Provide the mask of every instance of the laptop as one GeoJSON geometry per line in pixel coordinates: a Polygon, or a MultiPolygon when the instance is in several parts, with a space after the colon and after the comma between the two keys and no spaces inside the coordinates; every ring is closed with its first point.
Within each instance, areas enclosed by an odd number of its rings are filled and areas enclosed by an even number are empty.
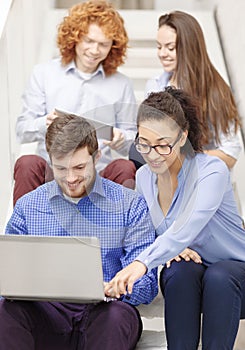
{"type": "Polygon", "coordinates": [[[45,236],[21,235],[0,235],[0,295],[9,299],[54,301],[84,303],[92,303],[104,300],[103,274],[102,269],[100,245],[99,239],[95,237],[67,236],[55,236],[51,237],[45,236]]]}

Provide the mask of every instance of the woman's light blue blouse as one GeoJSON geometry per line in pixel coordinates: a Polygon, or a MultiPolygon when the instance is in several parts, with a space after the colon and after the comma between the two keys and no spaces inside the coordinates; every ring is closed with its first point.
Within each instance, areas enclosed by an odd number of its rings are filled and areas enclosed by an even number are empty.
{"type": "Polygon", "coordinates": [[[192,158],[186,158],[180,171],[178,177],[178,186],[175,192],[169,211],[165,217],[158,203],[158,191],[156,174],[152,173],[148,165],[144,165],[137,171],[136,178],[137,191],[143,194],[147,202],[155,229],[158,236],[155,242],[136,258],[141,261],[150,269],[166,262],[180,253],[188,246],[199,253],[202,258],[204,264],[208,265],[218,261],[227,259],[245,261],[245,230],[243,229],[242,220],[238,212],[230,179],[230,173],[225,163],[218,158],[204,154],[198,154],[192,158]]]}

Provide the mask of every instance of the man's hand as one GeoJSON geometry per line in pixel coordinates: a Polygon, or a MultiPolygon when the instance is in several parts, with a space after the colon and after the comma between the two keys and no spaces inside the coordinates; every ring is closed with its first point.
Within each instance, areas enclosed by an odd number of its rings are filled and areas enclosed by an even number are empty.
{"type": "Polygon", "coordinates": [[[166,263],[166,267],[169,268],[171,264],[172,261],[176,261],[178,262],[182,260],[180,259],[185,259],[183,260],[188,261],[192,260],[196,263],[201,264],[202,262],[200,255],[195,251],[189,248],[187,248],[178,255],[174,258],[170,260],[166,263]]]}
{"type": "Polygon", "coordinates": [[[46,115],[46,126],[47,128],[51,125],[55,118],[59,117],[58,116],[55,112],[55,111],[52,112],[46,115]]]}
{"type": "Polygon", "coordinates": [[[121,295],[130,294],[132,293],[134,283],[137,280],[145,274],[147,270],[147,267],[142,263],[138,261],[134,261],[126,267],[117,273],[113,279],[109,282],[107,284],[105,287],[105,295],[120,298],[121,295]]]}
{"type": "Polygon", "coordinates": [[[116,150],[120,149],[123,145],[125,140],[124,135],[120,129],[114,128],[113,129],[113,139],[110,141],[105,141],[103,142],[104,144],[109,146],[111,149],[116,150]]]}

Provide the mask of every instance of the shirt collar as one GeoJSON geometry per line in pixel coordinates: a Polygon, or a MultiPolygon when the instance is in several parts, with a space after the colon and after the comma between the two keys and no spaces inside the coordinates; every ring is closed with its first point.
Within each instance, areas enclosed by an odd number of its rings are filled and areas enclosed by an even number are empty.
{"type": "Polygon", "coordinates": [[[96,172],[96,176],[95,180],[94,185],[90,193],[90,194],[92,193],[96,193],[100,195],[101,196],[105,197],[106,195],[105,196],[105,191],[103,187],[103,181],[101,176],[99,176],[96,172]]]}
{"type": "MultiPolygon", "coordinates": [[[[47,183],[47,187],[49,200],[57,196],[65,198],[64,197],[60,187],[55,180],[51,181],[52,182],[47,183]]],[[[103,197],[105,197],[105,192],[103,186],[103,181],[101,177],[96,173],[95,181],[93,186],[89,194],[90,197],[93,194],[97,194],[103,197]]]]}
{"type": "Polygon", "coordinates": [[[169,81],[172,74],[173,73],[167,72],[164,71],[160,76],[155,79],[157,80],[158,84],[162,90],[164,90],[166,86],[167,86],[169,81]]]}
{"type": "MultiPolygon", "coordinates": [[[[75,64],[75,61],[74,60],[72,61],[66,65],[65,70],[66,74],[67,73],[70,71],[76,71],[77,68],[75,64]]],[[[105,74],[104,69],[102,64],[100,64],[97,69],[92,75],[92,77],[98,74],[102,74],[103,78],[105,78],[105,74]]]]}
{"type": "Polygon", "coordinates": [[[66,73],[72,70],[75,70],[76,68],[75,62],[73,61],[72,61],[65,66],[65,71],[66,73]]]}
{"type": "Polygon", "coordinates": [[[105,74],[104,69],[102,64],[100,64],[97,69],[94,73],[93,75],[95,75],[101,73],[103,77],[104,78],[105,78],[105,74]]]}

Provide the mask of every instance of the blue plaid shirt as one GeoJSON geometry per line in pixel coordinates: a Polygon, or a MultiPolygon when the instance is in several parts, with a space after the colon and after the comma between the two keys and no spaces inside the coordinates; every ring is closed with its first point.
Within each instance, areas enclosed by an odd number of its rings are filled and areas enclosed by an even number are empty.
{"type": "MultiPolygon", "coordinates": [[[[76,204],[68,200],[64,197],[58,184],[54,181],[45,184],[20,198],[17,202],[12,215],[6,227],[6,234],[24,234],[53,236],[57,235],[96,236],[100,239],[101,247],[104,281],[109,281],[119,271],[131,262],[147,247],[155,240],[155,230],[151,221],[145,199],[135,192],[101,177],[97,175],[93,188],[89,195],[83,198],[76,204]]],[[[157,275],[156,268],[136,282],[131,297],[123,297],[123,301],[136,305],[143,303],[150,303],[156,295],[158,290],[157,275]]]]}

